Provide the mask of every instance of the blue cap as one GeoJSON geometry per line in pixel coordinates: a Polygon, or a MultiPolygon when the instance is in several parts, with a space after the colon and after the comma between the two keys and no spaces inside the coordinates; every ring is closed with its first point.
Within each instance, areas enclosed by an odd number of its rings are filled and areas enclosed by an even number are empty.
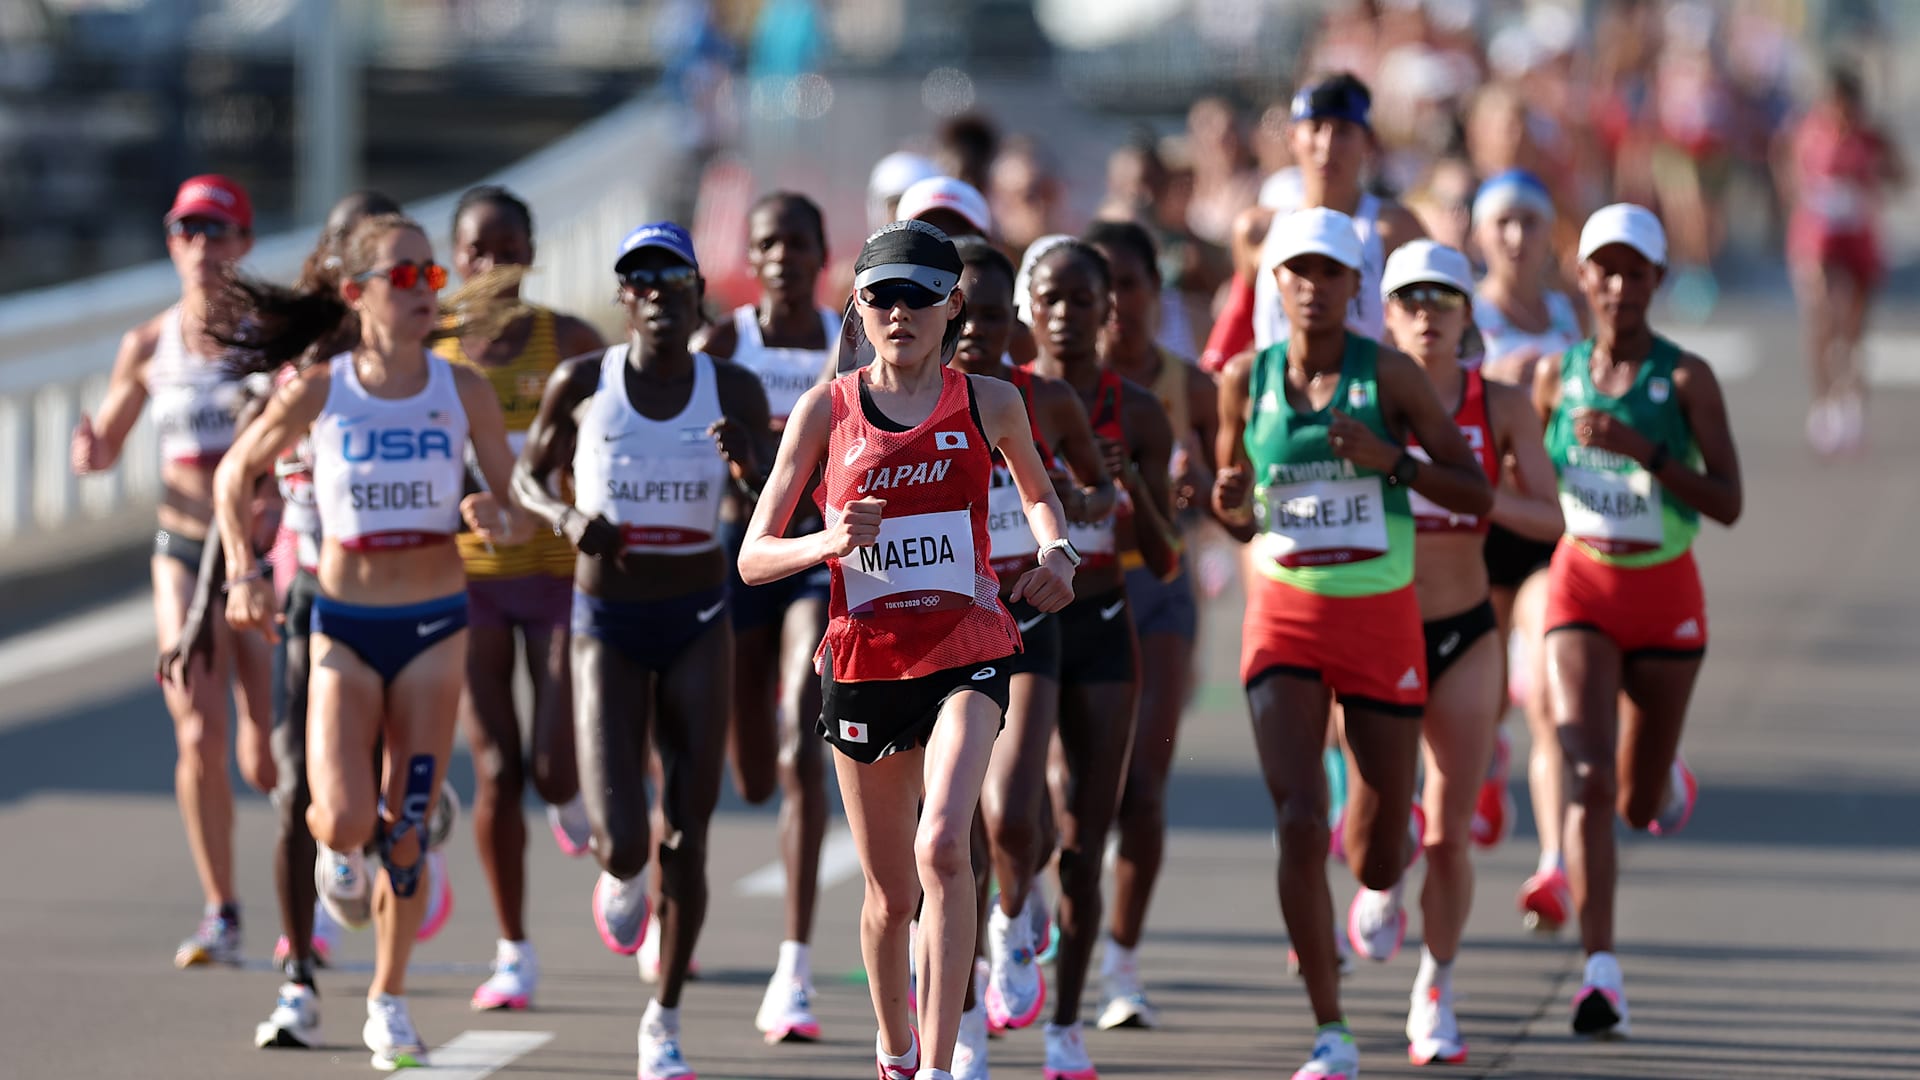
{"type": "Polygon", "coordinates": [[[1472,208],[1472,219],[1478,222],[1511,207],[1519,207],[1531,210],[1548,222],[1553,222],[1556,213],[1551,194],[1541,180],[1529,171],[1517,168],[1502,171],[1484,181],[1476,194],[1472,208]]]}
{"type": "Polygon", "coordinates": [[[672,222],[663,221],[642,225],[630,232],[621,243],[614,268],[617,273],[632,253],[649,248],[655,248],[667,251],[697,269],[699,265],[691,236],[680,226],[672,222]]]}
{"type": "Polygon", "coordinates": [[[1292,99],[1290,114],[1292,120],[1297,122],[1314,119],[1337,119],[1350,121],[1362,127],[1370,128],[1371,92],[1363,82],[1350,74],[1340,73],[1301,88],[1292,99]]]}

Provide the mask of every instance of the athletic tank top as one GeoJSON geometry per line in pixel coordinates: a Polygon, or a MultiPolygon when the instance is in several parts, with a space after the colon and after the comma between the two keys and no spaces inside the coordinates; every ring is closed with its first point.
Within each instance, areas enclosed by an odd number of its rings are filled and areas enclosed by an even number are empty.
{"type": "MultiPolygon", "coordinates": [[[[1131,511],[1130,498],[1116,476],[1115,480],[1115,509],[1106,518],[1090,523],[1067,522],[1067,537],[1081,556],[1083,569],[1096,569],[1114,564],[1118,556],[1115,532],[1115,522],[1118,514],[1131,511]]],[[[1094,436],[1125,444],[1127,436],[1122,422],[1122,378],[1111,370],[1101,369],[1093,406],[1088,412],[1094,436]]]]}
{"type": "Polygon", "coordinates": [[[1473,320],[1485,343],[1485,360],[1498,360],[1530,349],[1542,357],[1561,353],[1580,340],[1582,335],[1576,312],[1570,300],[1563,292],[1549,291],[1545,298],[1549,316],[1549,327],[1542,332],[1530,332],[1515,327],[1495,303],[1476,294],[1473,299],[1473,320]]]}
{"type": "Polygon", "coordinates": [[[1266,577],[1309,592],[1338,598],[1384,594],[1407,586],[1412,581],[1414,529],[1406,489],[1387,484],[1384,475],[1335,456],[1327,436],[1334,406],[1391,442],[1379,403],[1376,341],[1348,332],[1337,389],[1324,410],[1295,409],[1286,392],[1287,343],[1281,342],[1258,353],[1250,377],[1251,413],[1244,437],[1255,480],[1254,507],[1258,532],[1253,543],[1254,563],[1266,577]]]}
{"type": "Polygon", "coordinates": [[[1594,387],[1591,370],[1592,338],[1579,343],[1564,353],[1560,402],[1546,425],[1545,444],[1558,474],[1559,496],[1569,536],[1579,550],[1603,563],[1626,567],[1661,565],[1686,553],[1699,527],[1697,511],[1678,500],[1666,498],[1659,482],[1638,462],[1624,455],[1580,445],[1574,427],[1573,412],[1585,408],[1606,412],[1666,449],[1672,458],[1698,468],[1700,456],[1671,380],[1682,350],[1671,341],[1656,336],[1651,353],[1640,363],[1632,386],[1620,397],[1605,396],[1594,387]]]}
{"type": "MultiPolygon", "coordinates": [[[[1026,514],[1024,503],[1010,472],[995,450],[988,499],[988,526],[990,561],[996,575],[1016,574],[1037,565],[1038,543],[1026,514]]],[[[1010,380],[1020,393],[1026,410],[1034,443],[1044,466],[1052,469],[1055,461],[1034,413],[1032,398],[1033,375],[1025,369],[1015,366],[1010,370],[1010,380]]]]}
{"type": "Polygon", "coordinates": [[[605,350],[598,386],[579,425],[573,462],[576,508],[590,516],[602,516],[622,529],[627,550],[659,554],[694,554],[719,547],[718,518],[729,479],[729,469],[708,430],[722,415],[713,360],[704,353],[693,354],[693,388],[684,409],[671,419],[655,421],[640,414],[627,398],[626,371],[629,346],[624,343],[605,350]]]}
{"type": "MultiPolygon", "coordinates": [[[[1484,377],[1478,367],[1464,368],[1463,396],[1453,419],[1491,485],[1498,486],[1501,464],[1486,407],[1484,377]]],[[[1491,522],[1476,515],[1455,513],[1437,505],[1416,491],[1408,490],[1407,494],[1417,533],[1457,532],[1485,534],[1491,522]]],[[[1406,450],[1424,463],[1432,459],[1409,431],[1406,450]]]]}
{"type": "MultiPolygon", "coordinates": [[[[293,447],[282,453],[275,463],[276,483],[283,502],[281,527],[294,537],[296,561],[299,568],[314,572],[318,566],[321,541],[320,519],[313,483],[313,436],[311,427],[293,447]]],[[[273,377],[276,389],[296,379],[299,374],[293,365],[286,365],[273,377]]]]}
{"type": "Polygon", "coordinates": [[[737,339],[732,362],[750,370],[760,379],[768,400],[771,418],[777,422],[784,422],[802,395],[816,384],[840,332],[840,320],[837,314],[823,308],[819,311],[827,347],[819,350],[767,346],[764,342],[755,305],[743,305],[735,310],[733,319],[737,339]]]}
{"type": "Polygon", "coordinates": [[[468,424],[451,368],[443,358],[428,354],[428,385],[414,396],[387,400],[368,395],[357,376],[352,353],[342,353],[331,360],[328,402],[312,427],[314,444],[312,480],[322,530],[350,550],[383,550],[415,547],[444,539],[459,528],[468,424]]]}
{"type": "Polygon", "coordinates": [[[1821,231],[1834,236],[1875,232],[1882,185],[1881,168],[1888,149],[1878,136],[1866,130],[1843,131],[1824,109],[1809,114],[1795,132],[1791,146],[1796,180],[1795,215],[1816,224],[1821,231]]]}
{"type": "Polygon", "coordinates": [[[210,467],[218,461],[235,439],[236,418],[244,397],[242,381],[230,375],[219,363],[190,352],[183,337],[181,310],[177,304],[164,312],[158,340],[147,367],[146,383],[163,460],[210,467]]]}
{"type": "MultiPolygon", "coordinates": [[[[1356,334],[1377,341],[1384,337],[1384,304],[1381,293],[1386,254],[1378,228],[1380,200],[1372,194],[1362,194],[1352,217],[1356,233],[1363,244],[1360,287],[1350,303],[1346,321],[1347,328],[1356,334]]],[[[1287,339],[1289,328],[1274,272],[1278,263],[1276,245],[1277,231],[1269,228],[1259,259],[1259,271],[1254,282],[1254,326],[1255,348],[1262,349],[1287,339]]],[[[1282,215],[1295,208],[1276,210],[1282,215]]]]}
{"type": "Polygon", "coordinates": [[[987,527],[991,456],[986,436],[974,416],[969,376],[943,367],[941,395],[927,421],[901,432],[877,425],[864,408],[861,371],[838,377],[831,385],[831,429],[816,498],[828,528],[838,523],[848,502],[871,496],[887,500],[876,544],[828,561],[831,574],[830,621],[819,656],[830,657],[835,681],[901,680],[1011,655],[1020,645],[1013,619],[998,599],[999,582],[990,565],[987,527]]]}
{"type": "MultiPolygon", "coordinates": [[[[487,378],[501,404],[510,448],[517,458],[524,447],[526,435],[536,417],[548,380],[560,361],[553,311],[535,306],[532,315],[532,326],[522,351],[506,364],[491,366],[471,360],[458,338],[444,338],[434,344],[435,351],[451,362],[473,368],[487,378]]],[[[538,574],[571,577],[575,568],[575,552],[567,539],[540,528],[527,543],[515,545],[488,544],[470,531],[455,535],[469,577],[477,579],[506,579],[538,574]]]]}

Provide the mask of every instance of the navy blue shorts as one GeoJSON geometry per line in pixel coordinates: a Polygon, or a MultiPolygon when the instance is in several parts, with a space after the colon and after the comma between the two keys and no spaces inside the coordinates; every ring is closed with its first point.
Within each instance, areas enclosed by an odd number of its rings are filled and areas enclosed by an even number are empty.
{"type": "Polygon", "coordinates": [[[311,633],[322,634],[348,647],[389,684],[418,656],[432,646],[466,628],[468,624],[468,599],[465,591],[453,595],[416,604],[390,607],[349,604],[318,594],[312,600],[311,633]]]}
{"type": "Polygon", "coordinates": [[[722,522],[721,527],[722,541],[728,554],[728,594],[731,607],[731,623],[737,631],[781,624],[788,608],[801,600],[818,600],[823,606],[829,602],[831,571],[825,563],[767,584],[755,586],[744,583],[739,574],[738,560],[745,534],[746,522],[722,522]]]}
{"type": "Polygon", "coordinates": [[[724,584],[679,597],[647,602],[628,602],[608,600],[574,591],[570,630],[576,635],[584,635],[608,644],[640,668],[664,673],[695,640],[726,615],[730,598],[724,584]]]}

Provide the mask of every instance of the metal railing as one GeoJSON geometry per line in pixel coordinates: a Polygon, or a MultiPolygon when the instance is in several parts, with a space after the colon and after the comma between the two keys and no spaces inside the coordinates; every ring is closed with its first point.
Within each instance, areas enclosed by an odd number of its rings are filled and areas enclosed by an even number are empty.
{"type": "MultiPolygon", "coordinates": [[[[145,410],[114,469],[96,476],[74,477],[69,466],[69,439],[83,409],[93,409],[103,396],[122,334],[178,299],[179,285],[171,264],[164,261],[0,299],[0,541],[44,535],[114,511],[156,504],[161,490],[157,441],[145,410]]],[[[538,231],[538,266],[525,285],[526,297],[604,323],[612,319],[610,255],[625,231],[673,206],[675,174],[686,155],[681,108],[649,93],[488,180],[510,187],[534,208],[538,231]]],[[[312,231],[262,237],[246,263],[247,270],[272,280],[290,280],[316,238],[312,231]]],[[[444,254],[458,191],[408,206],[444,254]]]]}

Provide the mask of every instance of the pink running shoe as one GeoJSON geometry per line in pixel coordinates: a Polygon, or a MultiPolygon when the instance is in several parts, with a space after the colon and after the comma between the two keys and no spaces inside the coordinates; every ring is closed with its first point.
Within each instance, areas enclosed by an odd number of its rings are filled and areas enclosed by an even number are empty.
{"type": "Polygon", "coordinates": [[[1695,776],[1680,757],[1676,755],[1670,772],[1668,796],[1660,811],[1648,826],[1648,831],[1655,836],[1672,836],[1682,830],[1691,818],[1697,799],[1698,788],[1695,776]]]}
{"type": "Polygon", "coordinates": [[[1518,896],[1517,905],[1526,928],[1536,933],[1555,934],[1573,915],[1573,906],[1569,882],[1563,870],[1556,869],[1548,872],[1537,872],[1526,880],[1518,896]]]}
{"type": "Polygon", "coordinates": [[[909,1030],[912,1042],[909,1057],[912,1063],[904,1065],[890,1065],[879,1059],[878,1054],[885,1050],[876,1036],[876,1060],[878,1080],[913,1080],[918,1070],[918,1064],[920,1057],[920,1047],[917,1036],[917,1031],[909,1030]]]}
{"type": "Polygon", "coordinates": [[[1495,847],[1504,840],[1510,828],[1513,815],[1513,805],[1507,783],[1511,756],[1509,740],[1503,727],[1498,732],[1489,771],[1479,791],[1470,828],[1470,837],[1475,846],[1485,849],[1495,847]]]}
{"type": "Polygon", "coordinates": [[[639,951],[650,919],[650,899],[647,893],[644,872],[624,881],[604,871],[596,882],[592,897],[592,909],[594,924],[605,946],[618,955],[632,955],[639,951]]]}
{"type": "Polygon", "coordinates": [[[429,897],[427,912],[416,934],[416,942],[426,942],[436,936],[449,920],[454,909],[454,896],[443,852],[436,849],[428,851],[429,897]]]}

